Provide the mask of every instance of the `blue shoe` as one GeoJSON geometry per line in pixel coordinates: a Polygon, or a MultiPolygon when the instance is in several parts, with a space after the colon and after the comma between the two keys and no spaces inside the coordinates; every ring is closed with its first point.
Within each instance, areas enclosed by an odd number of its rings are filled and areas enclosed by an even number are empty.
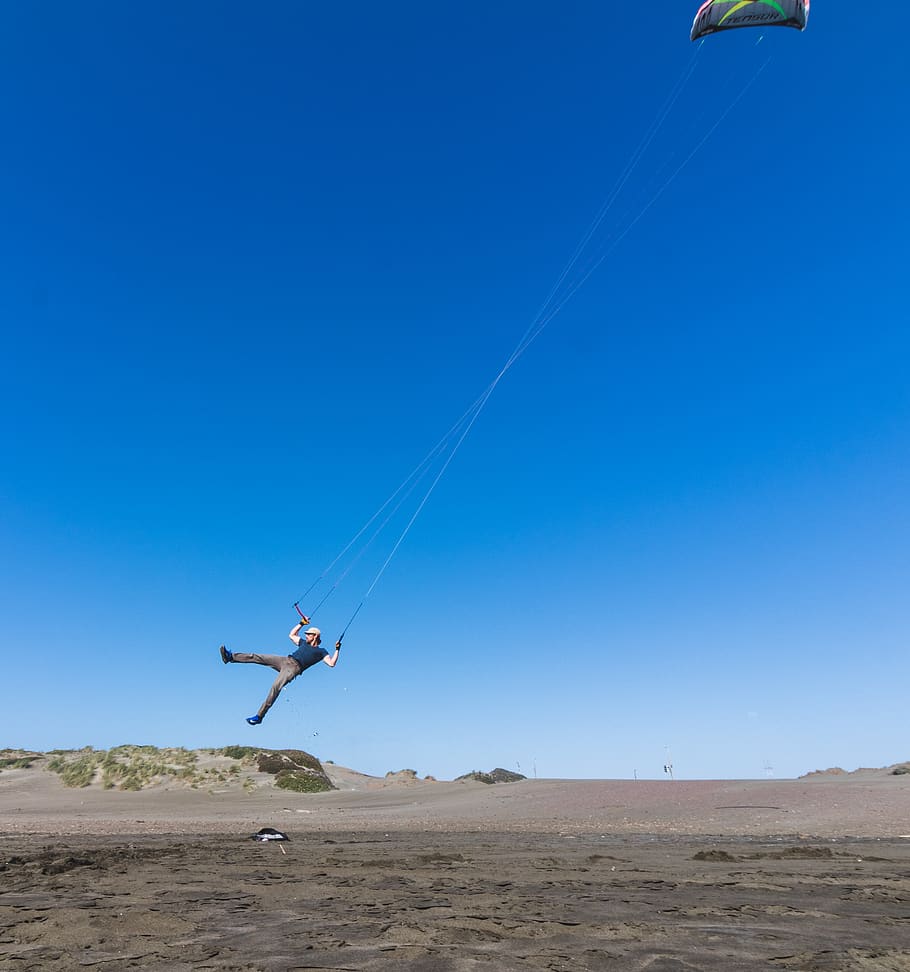
{"type": "Polygon", "coordinates": [[[233,661],[233,655],[223,644],[220,648],[220,652],[222,660],[225,664],[229,663],[233,661]]]}
{"type": "Polygon", "coordinates": [[[262,718],[257,714],[246,719],[247,723],[253,726],[261,724],[262,718]]]}

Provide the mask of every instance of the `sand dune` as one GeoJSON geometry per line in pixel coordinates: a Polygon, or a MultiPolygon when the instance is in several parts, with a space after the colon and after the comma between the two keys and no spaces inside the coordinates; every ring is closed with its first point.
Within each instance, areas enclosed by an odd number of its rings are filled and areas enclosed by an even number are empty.
{"type": "Polygon", "coordinates": [[[329,763],[322,766],[335,789],[326,792],[304,793],[279,788],[274,773],[260,772],[253,758],[240,761],[207,751],[196,756],[194,778],[150,777],[139,790],[104,789],[98,780],[88,786],[65,786],[43,756],[27,768],[8,768],[0,772],[0,828],[7,833],[240,833],[266,825],[295,825],[323,833],[337,829],[370,831],[394,829],[479,832],[767,836],[782,835],[892,837],[910,832],[910,774],[895,775],[888,769],[813,774],[797,780],[695,781],[535,780],[492,785],[470,781],[448,782],[420,780],[408,772],[375,777],[329,763]]]}

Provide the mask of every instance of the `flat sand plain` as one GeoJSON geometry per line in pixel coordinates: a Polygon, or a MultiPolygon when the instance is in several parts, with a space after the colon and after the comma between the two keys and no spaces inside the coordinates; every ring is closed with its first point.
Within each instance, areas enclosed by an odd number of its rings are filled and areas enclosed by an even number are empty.
{"type": "Polygon", "coordinates": [[[165,785],[136,793],[64,788],[51,773],[13,770],[0,773],[0,968],[36,972],[69,972],[73,969],[264,972],[311,969],[358,970],[594,969],[627,970],[861,970],[865,972],[910,972],[910,778],[879,770],[785,781],[594,781],[536,780],[494,785],[372,778],[338,767],[327,767],[338,790],[309,796],[268,787],[203,791],[165,785]],[[258,843],[249,836],[266,825],[288,833],[288,843],[258,843]]]}

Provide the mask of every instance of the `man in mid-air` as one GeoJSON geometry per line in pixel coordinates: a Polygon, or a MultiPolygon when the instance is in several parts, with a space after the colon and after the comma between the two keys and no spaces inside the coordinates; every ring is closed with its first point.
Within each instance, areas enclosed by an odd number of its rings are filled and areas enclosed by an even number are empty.
{"type": "Polygon", "coordinates": [[[284,687],[304,671],[322,660],[330,669],[336,666],[339,656],[341,641],[336,642],[334,653],[331,655],[321,647],[321,631],[315,627],[309,627],[301,638],[300,632],[304,625],[309,623],[310,619],[304,616],[289,632],[289,637],[296,647],[295,651],[286,656],[228,651],[223,644],[220,649],[221,656],[223,663],[253,663],[267,666],[277,671],[278,675],[257,714],[245,719],[251,726],[260,724],[284,687]]]}

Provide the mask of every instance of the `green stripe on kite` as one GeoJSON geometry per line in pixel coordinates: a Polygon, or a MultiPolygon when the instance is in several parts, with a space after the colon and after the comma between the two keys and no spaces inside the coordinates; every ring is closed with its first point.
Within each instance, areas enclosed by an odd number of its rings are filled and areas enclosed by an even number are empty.
{"type": "MultiPolygon", "coordinates": [[[[739,0],[739,2],[734,4],[718,21],[718,26],[723,23],[728,17],[754,2],[758,2],[773,7],[780,14],[781,18],[786,19],[786,14],[780,5],[776,0],[739,0]]],[[[715,0],[715,2],[727,2],[727,0],[715,0]]]]}
{"type": "Polygon", "coordinates": [[[724,23],[725,20],[741,9],[751,4],[754,0],[739,0],[739,2],[734,4],[718,21],[718,26],[724,23]]]}
{"type": "Polygon", "coordinates": [[[786,19],[787,15],[786,13],[779,3],[775,0],[758,0],[758,2],[762,2],[776,9],[782,18],[786,19]]]}

